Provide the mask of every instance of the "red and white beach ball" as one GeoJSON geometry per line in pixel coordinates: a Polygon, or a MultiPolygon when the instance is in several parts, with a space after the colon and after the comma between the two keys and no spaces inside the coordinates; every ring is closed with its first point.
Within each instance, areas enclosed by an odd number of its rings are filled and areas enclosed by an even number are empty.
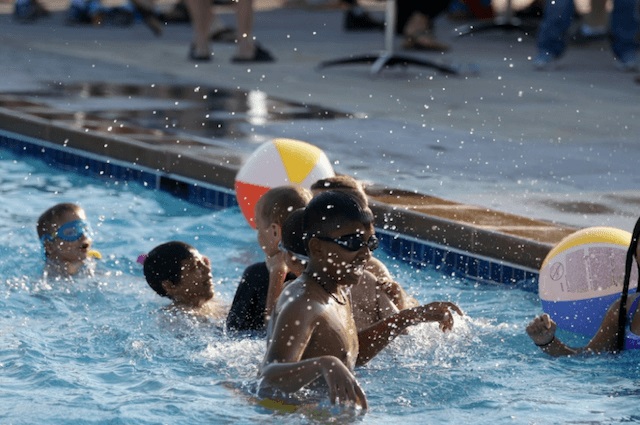
{"type": "Polygon", "coordinates": [[[292,139],[278,138],[261,145],[256,151],[251,154],[236,176],[235,189],[238,203],[243,214],[251,226],[255,228],[254,215],[255,206],[260,197],[271,188],[286,185],[298,185],[307,189],[319,179],[330,177],[335,175],[329,159],[321,149],[309,143],[292,139]]]}

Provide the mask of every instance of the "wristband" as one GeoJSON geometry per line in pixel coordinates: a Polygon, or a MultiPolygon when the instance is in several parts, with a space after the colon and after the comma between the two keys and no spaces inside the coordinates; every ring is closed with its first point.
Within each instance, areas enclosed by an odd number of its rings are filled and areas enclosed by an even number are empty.
{"type": "Polygon", "coordinates": [[[535,345],[541,348],[547,347],[548,346],[555,341],[555,335],[554,335],[551,340],[546,343],[542,344],[538,344],[536,343],[535,345]]]}

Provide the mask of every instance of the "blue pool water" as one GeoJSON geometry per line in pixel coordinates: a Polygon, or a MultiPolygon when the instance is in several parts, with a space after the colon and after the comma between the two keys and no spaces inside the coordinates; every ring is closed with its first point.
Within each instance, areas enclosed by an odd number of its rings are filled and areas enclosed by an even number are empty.
{"type": "MultiPolygon", "coordinates": [[[[393,343],[369,364],[355,372],[369,398],[370,409],[362,416],[321,407],[310,413],[276,413],[258,405],[250,394],[265,345],[263,340],[228,336],[217,323],[205,322],[162,310],[167,302],[148,289],[135,257],[162,242],[173,239],[186,240],[211,258],[218,297],[229,305],[243,267],[261,258],[254,235],[237,208],[212,211],[135,184],[82,177],[0,151],[0,378],[0,422],[11,424],[99,424],[312,423],[415,424],[562,424],[608,424],[640,421],[637,406],[640,384],[636,377],[640,352],[626,352],[618,356],[552,359],[542,354],[524,335],[524,326],[541,309],[536,293],[465,281],[425,268],[417,269],[390,259],[384,259],[408,291],[424,302],[446,299],[457,302],[468,315],[457,321],[454,331],[443,336],[433,325],[419,325],[393,343]],[[96,232],[94,246],[104,254],[93,276],[67,281],[42,281],[42,258],[34,224],[41,211],[60,201],[79,202],[85,209],[96,232]]],[[[563,334],[578,344],[578,337],[563,334]]]]}

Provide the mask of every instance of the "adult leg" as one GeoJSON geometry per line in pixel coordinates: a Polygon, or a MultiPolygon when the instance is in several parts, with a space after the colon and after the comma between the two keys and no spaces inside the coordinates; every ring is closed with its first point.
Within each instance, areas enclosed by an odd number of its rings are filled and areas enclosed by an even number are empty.
{"type": "Polygon", "coordinates": [[[238,0],[236,4],[237,36],[238,38],[237,42],[238,44],[236,58],[248,58],[253,57],[255,50],[255,45],[252,34],[253,22],[253,0],[238,0]]]}
{"type": "Polygon", "coordinates": [[[640,13],[638,0],[615,0],[611,16],[611,22],[612,48],[614,54],[619,61],[624,70],[634,70],[638,68],[637,58],[638,40],[635,38],[638,33],[640,25],[640,13]]]}
{"type": "Polygon", "coordinates": [[[417,3],[412,0],[398,0],[398,23],[405,38],[404,47],[410,49],[440,51],[447,51],[450,47],[437,40],[434,33],[434,21],[450,5],[450,0],[435,0],[417,3]]]}
{"type": "Polygon", "coordinates": [[[210,60],[211,54],[209,47],[209,32],[213,18],[213,11],[211,5],[210,0],[186,0],[185,2],[188,9],[193,32],[193,36],[190,54],[191,60],[210,60]]]}
{"type": "Polygon", "coordinates": [[[254,15],[253,4],[253,0],[237,0],[236,9],[237,31],[237,42],[238,44],[236,54],[232,59],[232,62],[240,63],[245,62],[272,62],[274,59],[270,53],[255,42],[253,35],[253,21],[254,15]]]}
{"type": "Polygon", "coordinates": [[[545,7],[543,18],[538,30],[537,47],[538,45],[539,55],[546,55],[552,59],[560,57],[564,53],[566,46],[565,36],[570,25],[575,11],[573,0],[547,0],[545,7]]]}

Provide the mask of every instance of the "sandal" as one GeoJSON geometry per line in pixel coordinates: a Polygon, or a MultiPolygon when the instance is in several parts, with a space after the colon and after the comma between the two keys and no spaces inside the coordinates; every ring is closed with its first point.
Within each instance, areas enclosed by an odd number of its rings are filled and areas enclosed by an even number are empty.
{"type": "Polygon", "coordinates": [[[410,36],[406,36],[403,44],[403,48],[411,50],[432,51],[446,52],[451,48],[447,45],[439,41],[433,36],[431,32],[427,31],[416,35],[410,36]]]}
{"type": "Polygon", "coordinates": [[[258,44],[256,42],[255,47],[254,55],[249,58],[236,57],[238,56],[232,57],[231,62],[237,64],[241,63],[264,62],[264,63],[269,62],[274,62],[275,58],[271,54],[270,52],[263,48],[258,44]]]}
{"type": "Polygon", "coordinates": [[[236,34],[235,29],[227,27],[222,27],[211,32],[210,37],[211,41],[223,42],[234,43],[236,40],[236,34]]]}
{"type": "Polygon", "coordinates": [[[212,55],[210,52],[204,55],[200,55],[196,54],[195,44],[194,46],[193,42],[190,46],[189,54],[188,56],[191,61],[198,62],[206,62],[211,61],[212,55]]]}

